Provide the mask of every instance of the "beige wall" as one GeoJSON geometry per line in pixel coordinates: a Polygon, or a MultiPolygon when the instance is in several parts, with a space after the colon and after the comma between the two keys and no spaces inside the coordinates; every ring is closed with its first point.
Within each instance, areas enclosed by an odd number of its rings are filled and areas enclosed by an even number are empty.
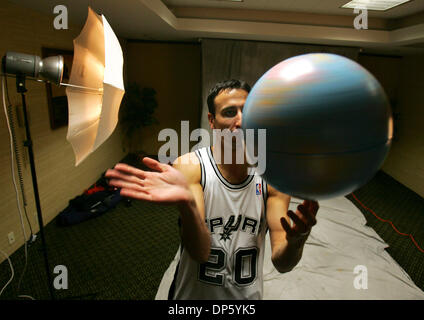
{"type": "MultiPolygon", "coordinates": [[[[119,126],[115,131],[113,135],[97,150],[76,168],[72,149],[66,138],[67,128],[63,127],[55,130],[51,130],[49,120],[45,84],[27,80],[27,104],[39,189],[43,218],[45,225],[68,205],[69,200],[80,194],[100,177],[103,171],[112,166],[124,157],[119,126]]],[[[41,47],[47,47],[72,50],[73,46],[72,40],[79,34],[81,28],[74,28],[70,25],[68,30],[54,30],[53,25],[54,15],[44,15],[27,8],[23,8],[5,1],[0,1],[0,57],[8,50],[32,54],[41,55],[41,47]]],[[[0,184],[2,188],[0,195],[0,249],[10,255],[24,243],[23,236],[12,179],[10,164],[10,151],[9,136],[3,110],[0,122],[0,184]],[[9,245],[7,236],[10,231],[14,232],[16,241],[13,245],[9,245]]],[[[24,127],[17,126],[17,130],[23,162],[23,169],[26,195],[28,203],[27,211],[34,231],[38,231],[29,162],[27,152],[22,146],[23,142],[24,127]]],[[[8,84],[11,102],[15,108],[21,104],[20,96],[16,92],[15,80],[9,77],[8,84]]],[[[29,229],[24,218],[27,232],[29,235],[29,229]]],[[[0,254],[0,261],[5,260],[4,256],[0,254]]]]}
{"type": "Polygon", "coordinates": [[[389,97],[397,101],[393,109],[394,113],[398,113],[398,118],[396,121],[396,138],[393,142],[391,150],[383,166],[382,170],[404,185],[424,198],[424,110],[423,106],[424,96],[424,56],[406,56],[402,58],[371,56],[360,56],[360,63],[373,73],[382,84],[386,91],[389,97]]]}
{"type": "Polygon", "coordinates": [[[151,87],[156,90],[158,106],[155,112],[155,116],[158,120],[159,124],[148,127],[140,131],[138,138],[138,149],[152,155],[157,155],[160,147],[166,143],[158,141],[158,133],[165,128],[173,128],[180,137],[181,120],[189,120],[190,131],[200,127],[199,123],[201,107],[201,49],[199,44],[177,43],[139,42],[127,42],[127,76],[128,82],[135,82],[142,87],[151,87]]]}
{"type": "Polygon", "coordinates": [[[398,127],[398,131],[399,143],[394,144],[390,156],[387,160],[383,169],[394,178],[423,197],[424,197],[424,101],[424,55],[419,56],[410,56],[404,58],[401,65],[399,93],[399,105],[398,110],[399,114],[398,127]]]}

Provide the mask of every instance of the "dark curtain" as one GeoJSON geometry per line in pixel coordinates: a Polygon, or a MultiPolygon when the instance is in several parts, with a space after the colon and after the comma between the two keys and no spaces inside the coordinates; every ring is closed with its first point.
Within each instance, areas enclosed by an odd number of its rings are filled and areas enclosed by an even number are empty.
{"type": "Polygon", "coordinates": [[[202,40],[202,101],[203,105],[201,115],[201,127],[210,131],[207,118],[208,110],[206,102],[207,96],[209,91],[217,82],[228,79],[240,79],[248,82],[252,87],[255,83],[265,72],[278,63],[288,58],[302,54],[309,53],[332,53],[341,55],[356,61],[358,58],[359,48],[327,46],[321,45],[314,45],[292,44],[252,41],[205,39],[202,40]]]}

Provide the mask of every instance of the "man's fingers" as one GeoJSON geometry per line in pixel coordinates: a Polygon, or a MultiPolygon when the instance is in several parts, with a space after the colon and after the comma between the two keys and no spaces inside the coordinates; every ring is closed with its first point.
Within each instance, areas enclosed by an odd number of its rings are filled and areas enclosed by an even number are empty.
{"type": "Polygon", "coordinates": [[[144,180],[136,176],[127,174],[121,171],[114,169],[108,169],[105,174],[105,177],[111,179],[121,180],[132,183],[137,184],[142,184],[142,183],[144,180]]]}
{"type": "Polygon", "coordinates": [[[280,220],[283,227],[283,228],[290,237],[294,236],[294,231],[291,227],[290,225],[284,217],[283,216],[280,220]]]}
{"type": "Polygon", "coordinates": [[[123,180],[117,179],[112,179],[109,181],[109,185],[119,188],[123,188],[130,189],[136,191],[143,191],[143,187],[140,185],[135,183],[127,182],[123,180]]]}
{"type": "Polygon", "coordinates": [[[293,212],[294,211],[289,210],[287,213],[287,214],[292,220],[296,226],[297,231],[301,232],[305,232],[307,228],[307,222],[302,220],[302,218],[298,215],[293,212]]]}
{"type": "Polygon", "coordinates": [[[105,177],[110,179],[112,178],[119,179],[128,180],[131,176],[124,174],[119,171],[115,169],[108,169],[105,174],[105,177]]]}
{"type": "Polygon", "coordinates": [[[115,165],[114,169],[120,171],[125,174],[129,175],[133,175],[141,179],[145,179],[148,172],[144,171],[134,167],[121,163],[119,163],[115,165]]]}
{"type": "Polygon", "coordinates": [[[315,213],[313,212],[310,204],[308,204],[308,207],[307,207],[303,205],[299,205],[297,208],[297,210],[301,216],[302,221],[308,225],[310,226],[314,226],[316,223],[315,213]]]}
{"type": "MultiPolygon", "coordinates": [[[[306,225],[308,224],[307,208],[302,205],[299,205],[297,208],[296,213],[292,212],[294,211],[290,211],[292,215],[296,216],[295,217],[294,222],[298,222],[299,219],[300,221],[300,222],[306,225]]],[[[292,218],[291,216],[290,218],[292,218]]]]}
{"type": "Polygon", "coordinates": [[[132,198],[138,200],[152,201],[152,196],[148,193],[144,191],[136,191],[132,189],[131,189],[124,188],[120,190],[120,195],[124,197],[127,197],[132,198]]]}
{"type": "Polygon", "coordinates": [[[308,211],[310,206],[311,201],[308,200],[304,200],[302,204],[308,211]]]}
{"type": "Polygon", "coordinates": [[[319,206],[318,202],[314,201],[310,201],[310,206],[311,212],[312,212],[315,217],[318,211],[319,207],[319,206]]]}
{"type": "Polygon", "coordinates": [[[162,172],[166,169],[168,165],[160,163],[159,161],[153,159],[148,157],[144,157],[143,160],[142,160],[145,165],[151,169],[161,172],[162,172]]]}

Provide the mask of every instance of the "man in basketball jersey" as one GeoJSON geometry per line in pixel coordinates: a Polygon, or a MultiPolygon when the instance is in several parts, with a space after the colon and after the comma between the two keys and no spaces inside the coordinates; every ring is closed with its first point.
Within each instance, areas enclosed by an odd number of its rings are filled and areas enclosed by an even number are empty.
{"type": "MultiPolygon", "coordinates": [[[[238,164],[235,160],[236,146],[232,145],[233,160],[230,164],[222,158],[226,151],[222,142],[220,152],[213,146],[200,149],[177,158],[171,166],[146,157],[142,162],[154,171],[145,171],[123,164],[118,164],[106,173],[111,185],[121,188],[121,195],[136,199],[177,205],[180,213],[180,232],[181,236],[180,259],[169,293],[169,299],[263,299],[263,264],[266,233],[269,229],[272,252],[272,263],[279,272],[289,272],[298,263],[302,255],[304,245],[312,227],[317,222],[315,217],[319,207],[317,202],[305,200],[302,205],[298,206],[296,212],[289,210],[290,197],[278,191],[268,184],[258,175],[249,175],[247,163],[238,164]]],[[[211,129],[228,129],[232,131],[241,129],[242,110],[250,88],[245,82],[237,80],[228,80],[217,84],[210,92],[208,99],[209,112],[208,117],[211,129]]]]}

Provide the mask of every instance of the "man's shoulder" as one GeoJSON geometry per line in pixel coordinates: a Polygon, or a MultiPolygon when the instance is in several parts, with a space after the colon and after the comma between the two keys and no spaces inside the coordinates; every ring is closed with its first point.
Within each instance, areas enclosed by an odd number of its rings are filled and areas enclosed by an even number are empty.
{"type": "Polygon", "coordinates": [[[182,166],[186,168],[198,167],[200,164],[199,158],[198,157],[195,152],[190,152],[176,158],[173,163],[173,166],[182,166]]]}
{"type": "Polygon", "coordinates": [[[201,174],[200,167],[200,161],[198,157],[195,152],[191,152],[180,156],[174,160],[172,164],[174,168],[175,168],[184,174],[184,176],[188,179],[189,183],[200,183],[201,174]]]}

